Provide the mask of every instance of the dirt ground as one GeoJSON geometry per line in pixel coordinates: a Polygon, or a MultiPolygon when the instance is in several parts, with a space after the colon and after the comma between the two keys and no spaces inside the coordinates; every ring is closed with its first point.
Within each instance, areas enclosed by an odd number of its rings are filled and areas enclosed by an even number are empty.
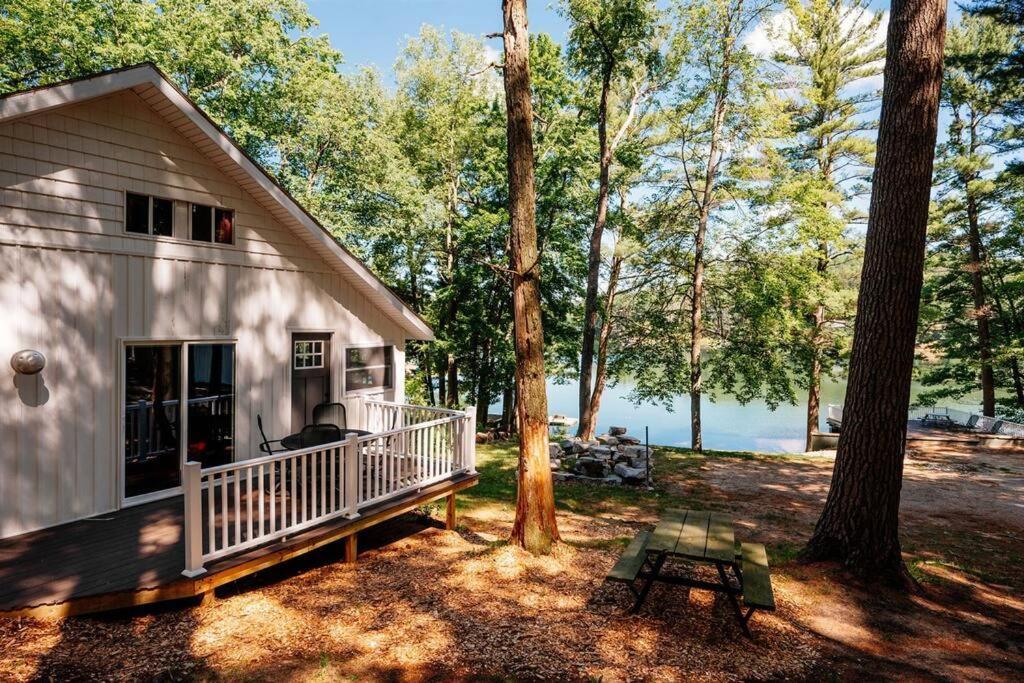
{"type": "Polygon", "coordinates": [[[835,567],[798,564],[794,554],[809,535],[824,498],[832,468],[831,457],[661,454],[656,491],[612,491],[573,485],[558,488],[560,528],[565,541],[552,556],[536,559],[502,543],[511,526],[513,500],[508,497],[514,463],[511,448],[489,447],[481,450],[482,485],[460,501],[461,526],[450,533],[427,515],[405,517],[364,536],[358,565],[340,563],[341,548],[329,548],[230,587],[211,606],[179,605],[133,613],[45,622],[26,620],[0,622],[0,680],[470,680],[866,680],[1020,680],[1024,669],[1024,541],[1024,454],[932,452],[909,454],[903,493],[903,527],[907,563],[924,588],[920,595],[907,597],[856,584],[835,567]],[[738,538],[768,543],[778,611],[753,617],[754,640],[743,638],[726,603],[705,592],[657,585],[640,613],[628,616],[629,592],[603,578],[633,533],[651,526],[666,507],[699,506],[733,513],[738,538]]]}

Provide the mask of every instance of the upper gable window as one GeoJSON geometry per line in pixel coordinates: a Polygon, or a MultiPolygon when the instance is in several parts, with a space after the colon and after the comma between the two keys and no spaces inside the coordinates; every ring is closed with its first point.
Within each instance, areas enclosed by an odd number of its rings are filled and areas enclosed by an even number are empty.
{"type": "Polygon", "coordinates": [[[125,231],[132,233],[148,235],[173,236],[173,202],[167,199],[131,193],[125,193],[125,231]]]}
{"type": "Polygon", "coordinates": [[[225,244],[233,244],[234,226],[234,210],[197,204],[191,204],[191,239],[197,241],[225,244]]]}

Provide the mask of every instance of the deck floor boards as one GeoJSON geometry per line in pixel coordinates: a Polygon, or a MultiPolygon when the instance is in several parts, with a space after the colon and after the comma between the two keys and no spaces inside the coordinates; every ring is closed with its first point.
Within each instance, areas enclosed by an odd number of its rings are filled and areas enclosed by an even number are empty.
{"type": "MultiPolygon", "coordinates": [[[[181,580],[184,566],[183,499],[178,496],[116,511],[7,539],[0,540],[0,613],[109,594],[161,588],[181,580]]],[[[394,510],[427,493],[443,493],[453,485],[463,485],[476,475],[459,475],[452,479],[364,509],[360,520],[334,519],[283,540],[276,541],[207,564],[207,577],[228,571],[244,563],[323,538],[332,538],[349,527],[377,514],[383,520],[394,510]]]]}

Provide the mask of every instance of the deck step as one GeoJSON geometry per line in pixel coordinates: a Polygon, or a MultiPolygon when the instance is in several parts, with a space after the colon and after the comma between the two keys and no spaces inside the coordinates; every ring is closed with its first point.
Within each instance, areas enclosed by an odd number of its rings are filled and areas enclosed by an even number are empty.
{"type": "Polygon", "coordinates": [[[643,531],[636,534],[608,574],[608,580],[632,583],[637,577],[642,568],[646,558],[646,547],[651,535],[650,531],[643,531]]]}
{"type": "Polygon", "coordinates": [[[740,553],[742,565],[743,589],[743,601],[746,606],[768,611],[775,610],[775,604],[766,550],[764,545],[755,543],[742,543],[740,553]]]}

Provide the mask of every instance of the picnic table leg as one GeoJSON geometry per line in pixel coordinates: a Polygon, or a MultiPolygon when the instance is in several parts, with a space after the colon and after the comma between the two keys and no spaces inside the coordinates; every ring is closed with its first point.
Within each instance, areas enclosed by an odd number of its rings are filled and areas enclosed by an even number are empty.
{"type": "Polygon", "coordinates": [[[667,555],[666,553],[659,553],[651,569],[646,578],[644,585],[636,595],[636,601],[629,611],[630,613],[634,613],[638,611],[644,602],[650,589],[657,578],[664,563],[667,555]]]}
{"type": "MultiPolygon", "coordinates": [[[[733,607],[736,617],[739,622],[742,629],[747,637],[751,636],[747,626],[747,621],[749,615],[745,618],[736,596],[737,591],[732,586],[725,571],[723,564],[719,562],[714,564],[718,571],[720,579],[724,587],[724,591],[733,607]]],[[[739,588],[742,589],[742,583],[739,588]]]]}

